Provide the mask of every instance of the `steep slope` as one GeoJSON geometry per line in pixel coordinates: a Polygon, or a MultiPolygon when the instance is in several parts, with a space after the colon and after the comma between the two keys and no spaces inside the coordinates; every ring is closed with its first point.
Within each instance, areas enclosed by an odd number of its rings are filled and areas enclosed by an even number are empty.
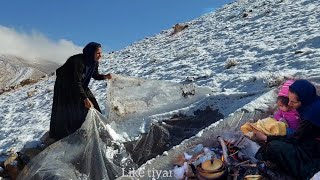
{"type": "Polygon", "coordinates": [[[315,67],[319,66],[320,50],[320,37],[319,24],[320,18],[319,1],[313,0],[295,0],[291,1],[281,0],[240,0],[218,10],[187,23],[189,27],[180,33],[170,36],[171,30],[166,30],[153,37],[149,37],[113,54],[108,55],[104,64],[113,72],[133,76],[149,78],[173,80],[180,82],[186,80],[193,80],[199,85],[206,85],[221,90],[227,90],[249,91],[261,89],[265,83],[272,83],[280,76],[318,76],[319,70],[315,67]],[[228,65],[235,65],[228,69],[228,65]]]}

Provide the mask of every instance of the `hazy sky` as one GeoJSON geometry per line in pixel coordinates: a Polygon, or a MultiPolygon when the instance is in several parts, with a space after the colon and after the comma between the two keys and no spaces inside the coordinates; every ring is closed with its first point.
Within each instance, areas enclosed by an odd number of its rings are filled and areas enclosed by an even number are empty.
{"type": "MultiPolygon", "coordinates": [[[[63,49],[66,41],[68,45],[74,45],[73,49],[81,48],[89,42],[94,41],[102,43],[104,51],[118,50],[127,46],[148,36],[152,36],[166,29],[170,29],[174,24],[186,22],[191,20],[233,1],[234,0],[116,0],[112,1],[108,0],[95,0],[89,1],[67,0],[44,1],[42,0],[29,0],[23,1],[12,0],[1,2],[0,21],[0,33],[11,31],[18,36],[8,38],[6,34],[0,34],[0,47],[6,47],[9,41],[12,43],[21,41],[16,39],[22,37],[32,39],[30,46],[34,46],[39,35],[42,40],[45,39],[52,45],[60,46],[62,41],[63,49]]],[[[37,46],[42,46],[43,40],[37,46]]]]}

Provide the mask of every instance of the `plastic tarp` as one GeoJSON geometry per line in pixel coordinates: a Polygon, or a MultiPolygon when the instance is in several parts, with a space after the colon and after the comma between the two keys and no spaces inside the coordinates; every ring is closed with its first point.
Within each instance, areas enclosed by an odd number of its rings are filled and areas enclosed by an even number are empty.
{"type": "MultiPolygon", "coordinates": [[[[155,80],[148,80],[131,77],[126,77],[114,74],[112,79],[108,84],[107,102],[106,107],[108,114],[108,119],[112,120],[111,126],[115,130],[117,134],[121,135],[119,140],[124,141],[129,141],[133,140],[142,133],[146,133],[156,118],[155,116],[172,111],[190,106],[209,96],[209,95],[213,93],[211,88],[207,87],[198,87],[193,84],[181,84],[169,81],[155,80]]],[[[174,114],[170,114],[166,118],[171,116],[174,114]]]]}
{"type": "MultiPolygon", "coordinates": [[[[137,165],[133,160],[123,144],[142,137],[148,132],[156,132],[148,135],[148,141],[136,144],[134,140],[131,145],[137,148],[147,150],[144,152],[155,152],[149,149],[151,148],[155,149],[165,144],[158,144],[153,142],[160,142],[159,135],[170,139],[172,144],[165,148],[168,148],[180,142],[184,139],[195,134],[202,128],[222,117],[221,115],[206,121],[205,115],[201,115],[204,120],[197,122],[197,118],[185,118],[185,120],[177,119],[170,122],[158,122],[157,117],[164,118],[171,117],[175,114],[179,114],[183,108],[193,106],[206,97],[211,93],[211,89],[206,87],[197,87],[191,84],[180,84],[172,82],[156,80],[146,80],[135,78],[131,78],[114,75],[108,85],[107,106],[107,117],[102,115],[94,109],[89,110],[85,121],[79,130],[67,137],[51,145],[33,159],[23,170],[18,179],[105,179],[114,179],[125,174],[131,169],[136,169],[137,165]],[[184,129],[189,131],[186,136],[181,136],[184,129]],[[152,141],[153,146],[144,146],[152,141]],[[160,133],[152,129],[163,129],[160,133]],[[152,122],[157,125],[150,129],[152,122]],[[168,116],[163,116],[160,114],[167,112],[168,116]],[[179,126],[184,128],[177,130],[179,126]],[[159,123],[164,126],[159,126],[159,123]]],[[[139,159],[141,153],[135,154],[132,152],[135,157],[135,162],[144,163],[147,159],[139,159]]],[[[151,153],[149,157],[156,155],[151,153]]],[[[214,112],[216,116],[218,112],[214,112]]]]}
{"type": "Polygon", "coordinates": [[[73,134],[51,145],[33,159],[23,170],[17,179],[24,179],[28,180],[35,179],[48,179],[52,180],[65,179],[106,179],[104,180],[114,179],[125,172],[126,168],[135,167],[135,164],[131,161],[130,157],[126,152],[121,144],[113,141],[109,133],[107,119],[94,109],[89,109],[86,119],[82,127],[73,134]]]}

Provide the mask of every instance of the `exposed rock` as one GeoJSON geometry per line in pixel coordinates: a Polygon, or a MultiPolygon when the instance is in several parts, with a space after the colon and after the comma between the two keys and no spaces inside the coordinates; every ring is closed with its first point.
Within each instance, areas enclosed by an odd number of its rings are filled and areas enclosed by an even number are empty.
{"type": "Polygon", "coordinates": [[[176,24],[174,27],[174,29],[172,33],[169,35],[173,35],[179,32],[180,32],[190,26],[188,25],[184,25],[176,24]]]}
{"type": "Polygon", "coordinates": [[[228,69],[232,67],[237,65],[239,63],[235,60],[233,59],[229,59],[226,61],[225,68],[228,69]]]}
{"type": "Polygon", "coordinates": [[[35,95],[37,91],[35,90],[31,90],[33,91],[29,91],[28,90],[27,95],[29,98],[35,95]]]}
{"type": "Polygon", "coordinates": [[[23,86],[31,84],[38,82],[39,81],[31,78],[27,78],[29,79],[26,79],[20,82],[20,85],[23,86]]]}

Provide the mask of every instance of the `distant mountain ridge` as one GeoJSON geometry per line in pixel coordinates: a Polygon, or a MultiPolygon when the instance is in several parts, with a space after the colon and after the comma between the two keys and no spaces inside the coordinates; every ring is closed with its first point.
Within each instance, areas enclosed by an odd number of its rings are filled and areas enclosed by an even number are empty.
{"type": "Polygon", "coordinates": [[[18,85],[23,81],[28,79],[32,79],[37,80],[44,76],[53,72],[57,69],[59,65],[55,63],[45,60],[41,59],[34,61],[29,60],[22,57],[20,57],[12,55],[0,55],[0,89],[3,89],[16,86],[18,85]]]}

